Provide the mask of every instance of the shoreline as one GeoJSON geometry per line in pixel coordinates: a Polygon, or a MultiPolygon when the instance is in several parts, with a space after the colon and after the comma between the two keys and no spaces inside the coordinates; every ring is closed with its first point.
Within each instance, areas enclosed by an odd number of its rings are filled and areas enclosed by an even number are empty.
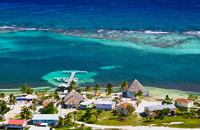
{"type": "MultiPolygon", "coordinates": [[[[193,94],[198,96],[199,97],[200,97],[200,93],[192,92],[188,91],[184,91],[175,89],[168,89],[153,87],[148,86],[144,86],[145,89],[148,90],[150,94],[148,98],[149,101],[160,102],[164,100],[166,95],[170,95],[168,96],[174,100],[178,98],[186,98],[190,95],[188,94],[193,94]]],[[[57,87],[43,86],[44,87],[31,88],[35,91],[33,92],[40,92],[44,90],[48,90],[49,92],[54,91],[58,88],[57,87]]],[[[20,89],[0,89],[1,94],[2,93],[9,94],[13,93],[11,94],[23,94],[20,91],[20,89]]],[[[114,87],[113,92],[113,93],[117,93],[119,94],[121,92],[123,91],[119,89],[121,88],[119,87],[114,87]]],[[[101,89],[101,93],[104,93],[106,88],[102,87],[101,89]]],[[[81,88],[83,90],[86,88],[84,87],[78,87],[76,88],[81,88]]],[[[197,100],[200,101],[200,99],[197,100]]],[[[93,88],[92,86],[91,89],[93,88]]]]}

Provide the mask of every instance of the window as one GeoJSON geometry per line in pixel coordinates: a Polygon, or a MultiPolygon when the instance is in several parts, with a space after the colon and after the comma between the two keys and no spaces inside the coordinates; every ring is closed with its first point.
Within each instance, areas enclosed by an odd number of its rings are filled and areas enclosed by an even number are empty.
{"type": "Polygon", "coordinates": [[[181,104],[181,102],[178,103],[181,104]]]}
{"type": "Polygon", "coordinates": [[[102,104],[102,106],[106,106],[106,104],[102,104]]]}

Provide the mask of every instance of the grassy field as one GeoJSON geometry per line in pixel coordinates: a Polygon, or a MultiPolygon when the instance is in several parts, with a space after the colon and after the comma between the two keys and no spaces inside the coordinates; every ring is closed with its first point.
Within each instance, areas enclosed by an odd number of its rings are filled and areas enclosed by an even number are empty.
{"type": "MultiPolygon", "coordinates": [[[[92,119],[90,119],[84,123],[92,124],[101,125],[114,126],[118,125],[116,126],[128,126],[126,125],[138,126],[142,125],[142,120],[138,119],[136,114],[133,114],[132,119],[129,119],[125,121],[122,121],[118,119],[118,116],[113,116],[115,115],[111,112],[113,111],[103,111],[98,118],[98,119],[96,123],[96,118],[93,114],[91,118],[92,119]]],[[[82,114],[79,113],[78,115],[79,121],[83,121],[82,117],[81,117],[85,112],[86,111],[82,111],[82,114]]],[[[92,110],[93,112],[96,110],[92,110]]]]}
{"type": "MultiPolygon", "coordinates": [[[[182,116],[184,115],[177,115],[173,117],[167,117],[164,119],[163,120],[157,119],[156,120],[152,122],[148,122],[146,121],[146,117],[138,118],[137,114],[133,114],[132,119],[127,119],[123,121],[118,119],[118,116],[114,116],[112,112],[113,111],[103,111],[99,117],[98,116],[98,120],[96,123],[96,118],[93,114],[91,118],[92,119],[90,119],[84,123],[100,125],[115,126],[148,126],[152,124],[154,124],[157,126],[175,127],[178,128],[200,128],[200,118],[192,118],[194,119],[187,118],[187,119],[182,116]],[[172,122],[185,122],[181,124],[177,124],[167,125],[172,122]],[[162,124],[165,123],[167,124],[162,124]]],[[[78,114],[79,120],[84,122],[81,116],[86,112],[84,111],[82,111],[80,115],[80,113],[78,114]]],[[[96,110],[91,110],[94,111],[96,110]]]]}
{"type": "Polygon", "coordinates": [[[75,129],[73,130],[78,129],[76,128],[80,125],[76,123],[74,125],[71,121],[69,124],[69,126],[60,127],[58,128],[54,127],[55,130],[72,130],[75,129]]]}
{"type": "Polygon", "coordinates": [[[151,122],[146,122],[146,117],[144,117],[142,118],[143,122],[142,124],[145,125],[156,124],[156,126],[166,126],[170,127],[183,128],[200,128],[200,118],[192,118],[194,119],[187,118],[187,119],[182,116],[184,115],[177,115],[173,117],[167,117],[164,119],[163,120],[157,119],[155,121],[151,122]],[[172,122],[185,122],[181,124],[179,124],[165,125],[161,123],[170,123],[172,122]]]}

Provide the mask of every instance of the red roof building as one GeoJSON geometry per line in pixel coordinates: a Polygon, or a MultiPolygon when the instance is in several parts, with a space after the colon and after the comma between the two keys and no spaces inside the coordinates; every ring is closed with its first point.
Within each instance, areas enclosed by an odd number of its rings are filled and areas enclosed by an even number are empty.
{"type": "Polygon", "coordinates": [[[179,99],[174,100],[179,102],[188,103],[192,102],[194,101],[182,98],[177,98],[179,99]]]}
{"type": "Polygon", "coordinates": [[[27,124],[25,120],[24,120],[10,119],[9,120],[6,125],[8,127],[6,128],[15,129],[24,129],[22,128],[26,127],[27,124]]]}
{"type": "Polygon", "coordinates": [[[22,125],[24,124],[25,120],[20,120],[10,119],[7,124],[11,124],[22,125]]]}
{"type": "Polygon", "coordinates": [[[182,98],[179,98],[175,100],[175,105],[179,107],[192,107],[193,105],[193,100],[190,100],[182,98]]]}

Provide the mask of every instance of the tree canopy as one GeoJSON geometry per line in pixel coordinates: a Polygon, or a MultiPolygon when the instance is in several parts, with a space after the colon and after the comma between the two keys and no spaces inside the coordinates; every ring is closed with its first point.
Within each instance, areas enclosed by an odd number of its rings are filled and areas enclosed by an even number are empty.
{"type": "Polygon", "coordinates": [[[101,90],[99,83],[98,85],[97,83],[94,87],[94,91],[96,92],[101,90]]]}
{"type": "Polygon", "coordinates": [[[29,88],[28,87],[26,83],[25,83],[23,87],[21,87],[20,91],[23,93],[32,94],[33,93],[33,89],[29,88]]]}
{"type": "Polygon", "coordinates": [[[41,114],[54,114],[58,113],[58,111],[56,107],[54,107],[54,103],[52,102],[50,103],[45,107],[42,109],[41,114]]]}
{"type": "Polygon", "coordinates": [[[0,100],[0,119],[2,119],[6,113],[10,111],[10,110],[9,106],[8,108],[6,102],[4,100],[0,100]]]}
{"type": "Polygon", "coordinates": [[[194,102],[198,100],[198,97],[196,95],[192,94],[191,93],[188,97],[189,100],[193,100],[194,102]]]}
{"type": "Polygon", "coordinates": [[[171,100],[167,94],[166,97],[164,101],[163,100],[162,105],[167,104],[174,104],[172,102],[172,98],[171,100]]]}
{"type": "Polygon", "coordinates": [[[123,81],[123,82],[120,86],[122,87],[120,89],[124,91],[126,91],[126,89],[128,86],[128,82],[127,81],[123,81]]]}
{"type": "Polygon", "coordinates": [[[106,91],[107,93],[109,97],[113,91],[112,88],[113,90],[113,84],[111,84],[109,83],[106,88],[106,91]]]}
{"type": "Polygon", "coordinates": [[[32,113],[28,107],[24,106],[23,106],[21,110],[21,111],[20,115],[21,119],[25,119],[28,120],[32,118],[32,113]]]}

